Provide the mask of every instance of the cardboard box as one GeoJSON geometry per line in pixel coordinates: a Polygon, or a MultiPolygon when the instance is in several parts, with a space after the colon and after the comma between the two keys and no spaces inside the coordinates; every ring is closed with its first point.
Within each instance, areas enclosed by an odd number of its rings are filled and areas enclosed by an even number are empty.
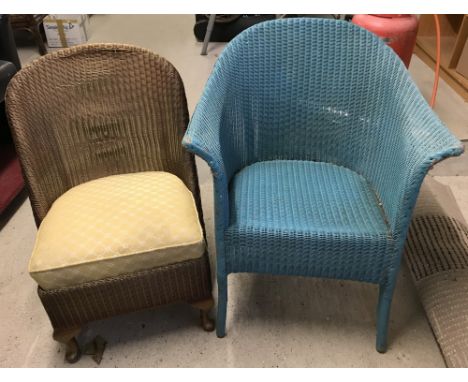
{"type": "Polygon", "coordinates": [[[461,54],[456,67],[456,71],[468,79],[468,39],[465,43],[464,47],[461,54]]]}
{"type": "Polygon", "coordinates": [[[44,28],[49,48],[62,48],[82,44],[87,42],[87,23],[88,15],[57,14],[52,15],[48,15],[43,21],[44,28]]]}

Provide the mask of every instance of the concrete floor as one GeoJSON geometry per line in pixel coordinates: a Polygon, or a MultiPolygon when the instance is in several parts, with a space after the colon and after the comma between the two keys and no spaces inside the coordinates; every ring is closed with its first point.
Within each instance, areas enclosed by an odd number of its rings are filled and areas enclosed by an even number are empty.
{"type": "MultiPolygon", "coordinates": [[[[443,367],[444,363],[407,270],[404,265],[395,292],[389,333],[390,343],[388,352],[383,355],[375,352],[375,311],[377,299],[377,287],[368,284],[292,277],[277,277],[254,275],[231,275],[229,279],[228,336],[219,340],[214,333],[205,333],[198,325],[198,312],[186,305],[176,305],[114,318],[89,325],[84,335],[84,341],[100,333],[108,342],[101,367],[262,367],[443,367]]],[[[2,262],[0,270],[0,367],[68,367],[63,358],[63,348],[51,339],[51,326],[36,294],[36,285],[26,271],[36,232],[29,201],[20,202],[9,220],[4,216],[0,222],[0,251],[2,262]]],[[[185,84],[190,112],[194,108],[218,54],[223,50],[223,44],[211,43],[206,57],[199,56],[201,44],[196,42],[192,32],[195,17],[184,15],[171,16],[151,15],[96,15],[91,18],[90,42],[118,42],[136,44],[150,49],[169,59],[179,71],[185,84]]],[[[442,80],[436,111],[451,130],[462,139],[468,138],[468,105],[442,80]]],[[[466,158],[446,161],[443,168],[436,167],[434,176],[451,187],[464,214],[468,219],[468,199],[464,192],[468,186],[468,178],[464,176],[466,158]]],[[[203,162],[197,160],[209,246],[214,266],[212,194],[211,174],[203,162]]],[[[425,96],[429,98],[432,85],[432,71],[415,56],[410,69],[415,80],[425,96]]],[[[20,48],[23,65],[38,56],[34,48],[20,48]]],[[[90,357],[84,356],[76,366],[81,367],[97,366],[90,357]]]]}

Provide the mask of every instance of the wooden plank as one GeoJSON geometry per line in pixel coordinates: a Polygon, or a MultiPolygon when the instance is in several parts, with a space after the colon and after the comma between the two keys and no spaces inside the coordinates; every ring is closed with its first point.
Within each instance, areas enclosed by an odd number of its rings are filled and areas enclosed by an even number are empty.
{"type": "MultiPolygon", "coordinates": [[[[468,87],[464,86],[459,82],[459,78],[465,78],[452,69],[446,68],[441,66],[440,75],[449,85],[451,87],[463,98],[466,103],[468,100],[468,87]],[[458,79],[454,78],[454,74],[458,78],[458,79]]],[[[425,63],[433,69],[435,65],[434,59],[430,56],[417,44],[415,47],[414,53],[425,63]]]]}
{"type": "MultiPolygon", "coordinates": [[[[455,46],[456,42],[456,35],[450,36],[441,36],[441,65],[448,67],[452,57],[452,52],[455,46]]],[[[431,57],[435,60],[436,54],[436,36],[425,36],[423,37],[417,37],[417,44],[431,57]]]]}
{"type": "MultiPolygon", "coordinates": [[[[440,76],[466,101],[468,101],[468,79],[457,72],[455,68],[467,37],[468,33],[468,19],[467,15],[460,14],[458,15],[439,15],[441,34],[441,57],[440,76]]],[[[416,44],[415,49],[415,54],[419,56],[424,62],[432,68],[435,68],[436,46],[435,26],[434,24],[433,15],[421,15],[416,44]]]]}
{"type": "Polygon", "coordinates": [[[449,65],[450,68],[455,68],[461,55],[463,49],[465,45],[468,35],[468,15],[465,15],[462,24],[458,33],[453,52],[449,65]]]}

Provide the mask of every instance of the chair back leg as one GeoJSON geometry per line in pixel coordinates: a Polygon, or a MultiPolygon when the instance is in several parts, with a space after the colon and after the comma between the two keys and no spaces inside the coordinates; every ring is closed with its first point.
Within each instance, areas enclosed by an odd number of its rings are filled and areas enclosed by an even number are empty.
{"type": "Polygon", "coordinates": [[[216,331],[217,337],[222,338],[226,335],[226,326],[227,304],[227,297],[228,299],[227,290],[227,274],[220,274],[219,271],[217,276],[218,292],[218,305],[216,323],[216,331]]]}

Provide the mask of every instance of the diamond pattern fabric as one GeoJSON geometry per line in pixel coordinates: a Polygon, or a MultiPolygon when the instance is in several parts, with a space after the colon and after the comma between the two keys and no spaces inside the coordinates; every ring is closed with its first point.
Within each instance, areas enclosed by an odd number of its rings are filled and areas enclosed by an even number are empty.
{"type": "Polygon", "coordinates": [[[59,288],[183,261],[200,257],[205,249],[203,233],[192,194],[178,177],[166,172],[143,172],[110,176],[87,182],[72,188],[56,200],[40,226],[28,271],[43,289],[59,288]]]}

